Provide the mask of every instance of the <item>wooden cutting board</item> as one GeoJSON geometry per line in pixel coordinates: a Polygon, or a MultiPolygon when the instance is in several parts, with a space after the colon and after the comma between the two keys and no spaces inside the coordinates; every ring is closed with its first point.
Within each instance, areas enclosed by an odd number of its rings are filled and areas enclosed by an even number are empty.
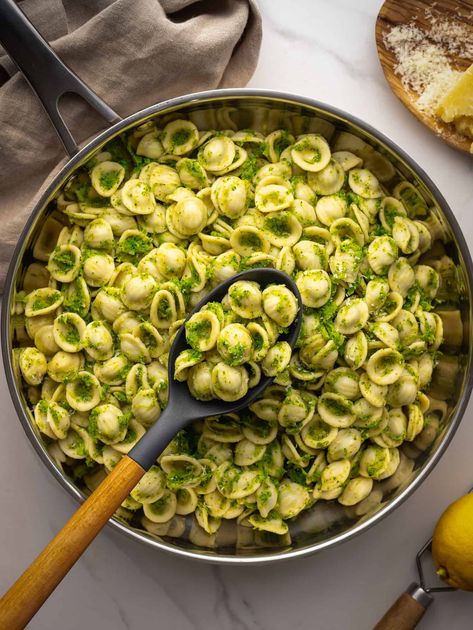
{"type": "MultiPolygon", "coordinates": [[[[386,78],[393,92],[401,101],[417,118],[451,146],[458,149],[469,153],[472,141],[457,133],[453,124],[443,123],[439,118],[431,116],[417,109],[416,102],[418,95],[413,91],[408,89],[402,84],[401,79],[395,72],[397,61],[393,51],[389,50],[384,43],[384,35],[390,32],[393,26],[410,23],[417,26],[427,33],[432,28],[425,11],[429,9],[442,18],[452,21],[461,21],[463,25],[471,30],[471,37],[473,42],[473,0],[438,0],[434,3],[426,0],[386,0],[383,5],[378,15],[376,25],[376,40],[379,58],[386,78]]],[[[473,59],[467,59],[446,53],[453,70],[464,71],[473,63],[473,59]]]]}

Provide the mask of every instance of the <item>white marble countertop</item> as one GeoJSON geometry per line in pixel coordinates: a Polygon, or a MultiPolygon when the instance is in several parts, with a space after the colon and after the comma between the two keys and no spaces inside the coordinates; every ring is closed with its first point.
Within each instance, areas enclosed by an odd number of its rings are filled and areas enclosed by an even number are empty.
{"type": "MultiPolygon", "coordinates": [[[[368,630],[402,590],[416,578],[415,553],[429,535],[440,512],[452,500],[466,491],[473,482],[473,408],[471,404],[455,437],[444,457],[422,487],[389,517],[359,537],[339,547],[305,559],[263,567],[219,567],[188,561],[152,551],[106,528],[28,627],[34,630],[139,630],[146,628],[185,630],[343,630],[368,630]]],[[[374,37],[375,18],[381,4],[380,0],[260,0],[265,29],[261,58],[251,86],[305,94],[355,114],[389,136],[416,159],[439,186],[457,217],[469,242],[473,247],[473,160],[443,144],[409,114],[388,89],[377,58],[374,37]]],[[[0,542],[0,591],[4,590],[42,548],[76,508],[74,502],[56,482],[32,450],[16,417],[3,377],[0,387],[3,431],[0,443],[0,542]]],[[[459,592],[439,595],[418,628],[433,630],[466,630],[472,627],[473,595],[459,592]]]]}

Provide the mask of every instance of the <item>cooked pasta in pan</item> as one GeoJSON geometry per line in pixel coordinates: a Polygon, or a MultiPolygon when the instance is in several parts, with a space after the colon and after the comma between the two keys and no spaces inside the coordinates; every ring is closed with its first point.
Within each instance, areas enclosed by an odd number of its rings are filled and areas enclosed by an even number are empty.
{"type": "Polygon", "coordinates": [[[434,310],[441,281],[438,271],[423,260],[439,229],[417,190],[406,181],[389,190],[358,154],[345,148],[332,149],[322,134],[293,135],[283,128],[265,135],[253,130],[200,131],[192,121],[176,118],[160,129],[151,121],[110,144],[72,177],[55,200],[56,214],[44,228],[56,241],[47,251],[47,238],[38,237],[37,258],[28,269],[16,306],[25,330],[15,353],[36,426],[59,465],[92,488],[158,419],[167,399],[167,364],[170,345],[188,313],[216,285],[245,269],[271,266],[294,276],[304,305],[302,331],[294,351],[278,337],[297,317],[297,299],[284,285],[261,289],[256,282],[235,282],[221,303],[210,303],[186,322],[188,348],[177,358],[174,378],[185,382],[198,400],[238,400],[266,374],[275,382],[245,412],[208,418],[179,433],[124,503],[119,515],[157,534],[180,535],[187,515],[194,515],[193,525],[212,536],[225,520],[236,519],[240,525],[284,536],[292,519],[319,501],[334,501],[354,511],[375,496],[377,483],[400,474],[404,459],[398,448],[417,439],[433,423],[425,390],[429,385],[443,339],[443,319],[434,310]]]}

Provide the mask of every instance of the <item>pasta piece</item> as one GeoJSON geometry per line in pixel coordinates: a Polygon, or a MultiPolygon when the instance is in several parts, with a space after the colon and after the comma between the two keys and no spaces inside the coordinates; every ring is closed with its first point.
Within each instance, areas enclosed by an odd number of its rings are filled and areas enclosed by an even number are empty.
{"type": "Polygon", "coordinates": [[[312,420],[301,429],[301,437],[304,443],[309,447],[313,449],[326,449],[334,440],[338,433],[338,428],[330,425],[321,420],[320,416],[316,415],[312,420]]]}
{"type": "Polygon", "coordinates": [[[288,531],[288,526],[282,519],[275,516],[271,517],[268,514],[268,518],[264,518],[260,515],[256,514],[252,514],[248,519],[249,523],[257,530],[269,532],[273,534],[282,535],[286,534],[288,531]]]}
{"type": "MultiPolygon", "coordinates": [[[[104,218],[99,218],[90,222],[84,230],[84,241],[87,246],[92,249],[100,249],[111,250],[114,244],[114,238],[111,226],[104,218]]],[[[79,261],[80,259],[80,249],[79,251],[79,261]]],[[[70,282],[70,279],[65,281],[70,282]]]]}
{"type": "Polygon", "coordinates": [[[350,188],[357,194],[366,199],[371,199],[381,197],[383,193],[380,187],[379,182],[373,173],[366,169],[362,169],[352,168],[348,174],[348,180],[350,188]]]}
{"type": "Polygon", "coordinates": [[[254,493],[259,488],[260,484],[259,476],[257,470],[243,470],[227,462],[225,462],[218,467],[216,472],[217,486],[221,494],[228,499],[241,499],[254,493]]]}
{"type": "Polygon", "coordinates": [[[48,362],[47,367],[47,373],[51,379],[57,382],[64,382],[73,378],[82,367],[83,358],[80,353],[69,353],[60,349],[48,362]]]}
{"type": "Polygon", "coordinates": [[[125,168],[116,162],[106,160],[100,162],[94,166],[90,173],[91,183],[97,194],[103,197],[110,197],[120,186],[125,176],[125,168]]]}
{"type": "Polygon", "coordinates": [[[360,395],[360,382],[363,375],[360,377],[356,371],[346,368],[341,367],[332,370],[326,377],[324,385],[326,391],[333,392],[341,395],[350,400],[356,400],[360,395]]]}
{"type": "Polygon", "coordinates": [[[225,169],[233,163],[236,152],[236,146],[232,140],[222,135],[218,135],[209,140],[199,151],[198,156],[198,160],[206,171],[213,172],[217,172],[225,169]]]}
{"type": "Polygon", "coordinates": [[[362,437],[361,432],[354,428],[350,428],[346,429],[340,429],[335,438],[330,444],[327,449],[328,461],[331,462],[344,459],[351,459],[357,454],[361,447],[363,438],[362,437]]]}
{"type": "Polygon", "coordinates": [[[114,343],[112,335],[108,327],[101,321],[91,321],[85,328],[82,339],[83,347],[88,355],[95,360],[100,361],[104,361],[111,358],[113,356],[114,348],[114,343]]]}
{"type": "Polygon", "coordinates": [[[195,351],[204,352],[211,350],[216,345],[221,333],[221,326],[217,315],[209,310],[204,310],[193,315],[185,324],[186,334],[186,341],[195,351]]]}
{"type": "Polygon", "coordinates": [[[212,368],[210,363],[204,361],[193,366],[187,371],[187,381],[189,389],[193,397],[201,401],[210,400],[213,398],[212,383],[211,372],[212,374],[212,368]]]}
{"type": "MultiPolygon", "coordinates": [[[[140,273],[132,276],[121,291],[121,299],[124,305],[129,309],[138,311],[143,310],[150,306],[155,297],[155,293],[157,286],[156,282],[150,274],[144,273],[140,273]]],[[[153,325],[157,325],[155,323],[152,318],[153,325]]]]}
{"type": "Polygon", "coordinates": [[[297,315],[298,309],[298,305],[296,297],[288,288],[283,285],[271,285],[263,290],[262,295],[262,301],[264,312],[280,326],[285,328],[291,325],[294,321],[297,315]]]}
{"type": "Polygon", "coordinates": [[[70,353],[79,352],[83,346],[83,340],[86,330],[86,326],[85,322],[80,316],[75,313],[63,313],[54,319],[53,328],[53,335],[55,343],[63,350],[70,353]]]}
{"type": "Polygon", "coordinates": [[[105,285],[110,281],[115,269],[114,259],[110,254],[96,252],[92,254],[84,261],[83,268],[84,279],[89,286],[94,287],[100,287],[105,285]]]}
{"type": "Polygon", "coordinates": [[[185,238],[199,233],[206,226],[208,215],[207,208],[202,200],[195,196],[189,196],[179,201],[172,208],[172,212],[166,213],[166,220],[169,229],[174,233],[185,238]]]}
{"type": "Polygon", "coordinates": [[[322,171],[329,163],[331,155],[330,148],[327,142],[322,136],[314,134],[307,134],[300,139],[293,147],[291,151],[291,157],[295,164],[305,171],[314,172],[322,171]]]}
{"type": "Polygon", "coordinates": [[[67,283],[71,282],[79,275],[81,260],[81,252],[79,248],[74,245],[68,244],[64,245],[60,245],[54,249],[49,258],[48,266],[47,268],[52,278],[60,282],[67,283]]]}
{"type": "Polygon", "coordinates": [[[62,406],[54,401],[49,401],[47,408],[47,422],[51,431],[56,439],[61,440],[66,438],[70,424],[70,419],[68,411],[62,406]]]}
{"type": "Polygon", "coordinates": [[[266,446],[255,444],[246,438],[237,443],[235,450],[234,462],[237,466],[249,466],[259,461],[264,457],[266,450],[266,446]]]}
{"type": "Polygon", "coordinates": [[[153,159],[159,159],[164,152],[164,148],[158,138],[158,135],[156,131],[152,131],[142,136],[137,146],[136,151],[137,155],[147,157],[153,159]]]}
{"type": "Polygon", "coordinates": [[[177,503],[176,494],[166,489],[160,498],[154,502],[143,504],[143,512],[148,519],[154,523],[165,523],[171,520],[176,513],[177,503]]]}
{"type": "MultiPolygon", "coordinates": [[[[347,239],[356,242],[359,246],[363,246],[365,241],[365,236],[366,230],[363,230],[357,222],[349,218],[340,218],[332,222],[330,226],[330,233],[334,242],[339,246],[347,239]]],[[[339,250],[343,252],[343,249],[339,250]]]]}
{"type": "Polygon", "coordinates": [[[161,140],[164,150],[171,154],[178,155],[182,155],[188,153],[196,147],[199,141],[199,135],[197,127],[190,121],[182,119],[178,119],[167,124],[163,130],[161,140]]]}
{"type": "Polygon", "coordinates": [[[284,211],[274,212],[268,213],[265,217],[263,224],[264,230],[271,245],[278,247],[291,246],[297,243],[302,233],[302,227],[298,220],[292,213],[284,211]]]}
{"type": "Polygon", "coordinates": [[[386,397],[388,390],[388,386],[377,384],[371,380],[367,373],[363,373],[360,378],[359,383],[360,393],[372,406],[381,408],[385,405],[386,397]]]}
{"type": "Polygon", "coordinates": [[[86,371],[79,371],[75,376],[73,380],[67,383],[66,388],[66,399],[69,405],[74,409],[81,412],[89,411],[98,405],[101,399],[101,388],[100,383],[94,375],[86,371]]]}
{"type": "Polygon", "coordinates": [[[276,211],[283,210],[291,205],[294,199],[292,193],[284,186],[276,184],[268,184],[261,187],[255,192],[255,203],[256,207],[260,212],[267,213],[272,213],[276,211]]]}
{"type": "Polygon", "coordinates": [[[230,305],[233,311],[239,316],[246,319],[254,319],[261,316],[263,311],[263,297],[259,286],[256,282],[240,281],[236,281],[229,289],[228,293],[230,305]]]}
{"type": "Polygon", "coordinates": [[[132,419],[129,422],[127,431],[124,439],[120,442],[115,443],[113,446],[114,449],[120,453],[124,454],[128,453],[144,434],[146,430],[143,425],[132,419]]]}
{"type": "Polygon", "coordinates": [[[371,445],[364,450],[360,459],[359,468],[360,476],[373,479],[378,479],[388,468],[391,458],[390,450],[376,445],[371,445]]]}
{"type": "Polygon", "coordinates": [[[364,298],[368,306],[370,313],[378,311],[382,308],[390,291],[390,284],[383,278],[376,278],[369,281],[366,287],[365,298],[364,298]]]}
{"type": "Polygon", "coordinates": [[[325,304],[330,299],[331,293],[331,281],[327,272],[321,269],[309,270],[300,272],[296,278],[296,284],[301,294],[302,302],[305,306],[313,308],[319,308],[325,304]]]}
{"type": "Polygon", "coordinates": [[[26,297],[25,306],[25,315],[28,317],[36,317],[54,312],[62,303],[64,298],[60,291],[48,288],[40,288],[33,291],[26,297]]]}
{"type": "Polygon", "coordinates": [[[338,162],[344,171],[348,171],[353,168],[361,166],[362,162],[361,158],[350,151],[344,151],[336,151],[332,153],[332,158],[338,162]]]}
{"type": "Polygon", "coordinates": [[[194,512],[197,506],[198,499],[197,495],[193,489],[189,488],[180,488],[175,492],[176,498],[176,514],[183,516],[190,514],[194,512]]]}
{"type": "Polygon", "coordinates": [[[398,248],[396,242],[391,238],[387,236],[381,236],[374,239],[370,244],[368,248],[368,261],[371,267],[376,274],[382,275],[388,272],[389,267],[393,264],[398,257],[398,248]]]}
{"type": "Polygon", "coordinates": [[[414,222],[406,217],[395,217],[392,229],[392,236],[401,251],[406,254],[413,254],[419,248],[419,232],[414,222]]]}
{"type": "Polygon", "coordinates": [[[248,203],[248,188],[244,181],[238,177],[234,176],[218,177],[212,185],[211,192],[211,199],[219,214],[230,219],[236,219],[242,216],[247,209],[248,203]]]}
{"type": "Polygon", "coordinates": [[[342,396],[334,393],[324,393],[319,399],[317,406],[318,413],[323,421],[330,426],[338,428],[347,428],[355,421],[355,417],[353,413],[353,403],[342,396]]]}
{"type": "Polygon", "coordinates": [[[151,163],[149,170],[145,171],[146,167],[140,173],[139,179],[149,186],[155,198],[161,202],[165,202],[169,195],[173,194],[177,188],[181,185],[181,182],[178,174],[172,167],[162,164],[151,163]]]}
{"type": "Polygon", "coordinates": [[[369,378],[375,383],[379,385],[390,385],[396,382],[400,377],[403,370],[404,360],[401,354],[395,350],[388,348],[379,350],[372,355],[368,361],[366,368],[369,378]]]}
{"type": "Polygon", "coordinates": [[[227,402],[237,400],[245,396],[248,390],[248,374],[243,367],[233,367],[223,362],[218,363],[213,367],[211,375],[212,383],[212,389],[215,396],[227,402]]]}
{"type": "Polygon", "coordinates": [[[325,226],[330,226],[335,221],[342,218],[346,215],[348,208],[346,200],[342,197],[337,195],[328,195],[320,198],[317,202],[315,209],[318,220],[325,226]]]}
{"type": "Polygon", "coordinates": [[[356,281],[362,257],[362,251],[359,245],[353,241],[348,239],[341,242],[337,247],[334,254],[329,261],[329,265],[334,279],[348,284],[352,284],[356,281]]]}
{"type": "Polygon", "coordinates": [[[126,312],[126,307],[121,300],[121,290],[114,287],[104,287],[97,293],[91,308],[91,315],[94,320],[105,320],[109,322],[113,322],[126,312]]]}
{"type": "Polygon", "coordinates": [[[337,331],[346,335],[354,334],[364,328],[369,318],[369,312],[368,307],[365,301],[359,298],[348,298],[341,306],[338,311],[334,324],[337,331]]]}
{"type": "Polygon", "coordinates": [[[94,407],[90,415],[89,420],[88,431],[92,438],[101,440],[105,444],[116,444],[122,441],[126,436],[128,425],[128,421],[127,416],[123,414],[119,407],[111,404],[105,404],[94,407]]]}
{"type": "MultiPolygon", "coordinates": [[[[140,230],[130,229],[131,230],[126,230],[122,233],[118,242],[118,255],[120,259],[129,263],[136,263],[140,257],[149,253],[152,248],[152,242],[150,238],[140,230]]],[[[134,268],[130,266],[125,269],[130,270],[129,276],[133,272],[134,268]]],[[[140,271],[147,271],[144,269],[140,269],[140,271]]],[[[123,281],[122,286],[126,283],[123,281]]]]}
{"type": "Polygon", "coordinates": [[[253,342],[250,334],[243,324],[229,324],[220,331],[217,341],[217,349],[220,355],[229,366],[238,366],[248,362],[252,355],[252,350],[253,342]]]}
{"type": "MultiPolygon", "coordinates": [[[[54,337],[53,328],[54,328],[52,324],[39,327],[34,336],[34,343],[37,349],[45,355],[52,355],[59,351],[60,348],[55,341],[54,337]]],[[[39,318],[35,318],[34,321],[39,318]]]]}
{"type": "Polygon", "coordinates": [[[32,347],[22,349],[19,362],[21,373],[26,382],[31,385],[39,385],[45,376],[47,371],[47,361],[45,355],[36,348],[32,347]]]}
{"type": "Polygon", "coordinates": [[[368,497],[372,490],[373,486],[373,480],[369,478],[360,477],[356,477],[350,480],[349,480],[342,493],[338,498],[338,502],[345,506],[352,506],[359,503],[368,497]]]}
{"type": "Polygon", "coordinates": [[[345,176],[343,168],[338,161],[331,159],[327,165],[322,169],[316,172],[309,172],[308,177],[308,183],[317,195],[331,195],[339,192],[343,185],[345,176]]]}
{"type": "Polygon", "coordinates": [[[131,410],[135,418],[143,425],[147,428],[153,424],[158,419],[161,412],[161,408],[155,392],[152,388],[140,389],[133,398],[131,406],[131,410]]]}
{"type": "Polygon", "coordinates": [[[351,469],[351,465],[349,459],[340,459],[329,464],[323,469],[320,478],[320,490],[322,493],[335,491],[343,487],[349,476],[351,469]]]}
{"type": "Polygon", "coordinates": [[[199,485],[200,480],[203,474],[203,468],[201,463],[195,458],[185,455],[163,455],[160,460],[160,465],[166,475],[166,484],[169,489],[174,490],[182,488],[191,488],[199,485]]]}
{"type": "Polygon", "coordinates": [[[94,366],[94,373],[101,383],[113,386],[122,384],[125,380],[128,372],[131,366],[130,366],[126,357],[122,354],[118,354],[107,360],[101,363],[97,362],[94,366]]]}
{"type": "Polygon", "coordinates": [[[359,369],[365,362],[368,352],[368,345],[366,337],[362,331],[359,331],[348,340],[345,346],[344,353],[344,358],[349,366],[354,369],[359,369]]]}
{"type": "Polygon", "coordinates": [[[289,364],[291,356],[291,348],[289,344],[283,341],[284,342],[278,342],[273,345],[266,354],[261,365],[263,373],[267,376],[275,376],[283,372],[289,364]]]}

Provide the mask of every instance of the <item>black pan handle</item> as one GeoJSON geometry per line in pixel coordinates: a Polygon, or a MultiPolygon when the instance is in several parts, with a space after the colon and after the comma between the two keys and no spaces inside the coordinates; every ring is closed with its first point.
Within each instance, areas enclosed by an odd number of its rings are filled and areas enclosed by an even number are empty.
{"type": "Polygon", "coordinates": [[[78,151],[78,147],[59,110],[58,105],[61,97],[67,93],[73,93],[80,96],[108,122],[112,124],[121,120],[120,116],[102,100],[79,78],[72,71],[56,54],[45,40],[29,21],[13,0],[0,0],[0,42],[10,57],[17,66],[39,98],[55,129],[66,151],[71,157],[78,151]]]}

